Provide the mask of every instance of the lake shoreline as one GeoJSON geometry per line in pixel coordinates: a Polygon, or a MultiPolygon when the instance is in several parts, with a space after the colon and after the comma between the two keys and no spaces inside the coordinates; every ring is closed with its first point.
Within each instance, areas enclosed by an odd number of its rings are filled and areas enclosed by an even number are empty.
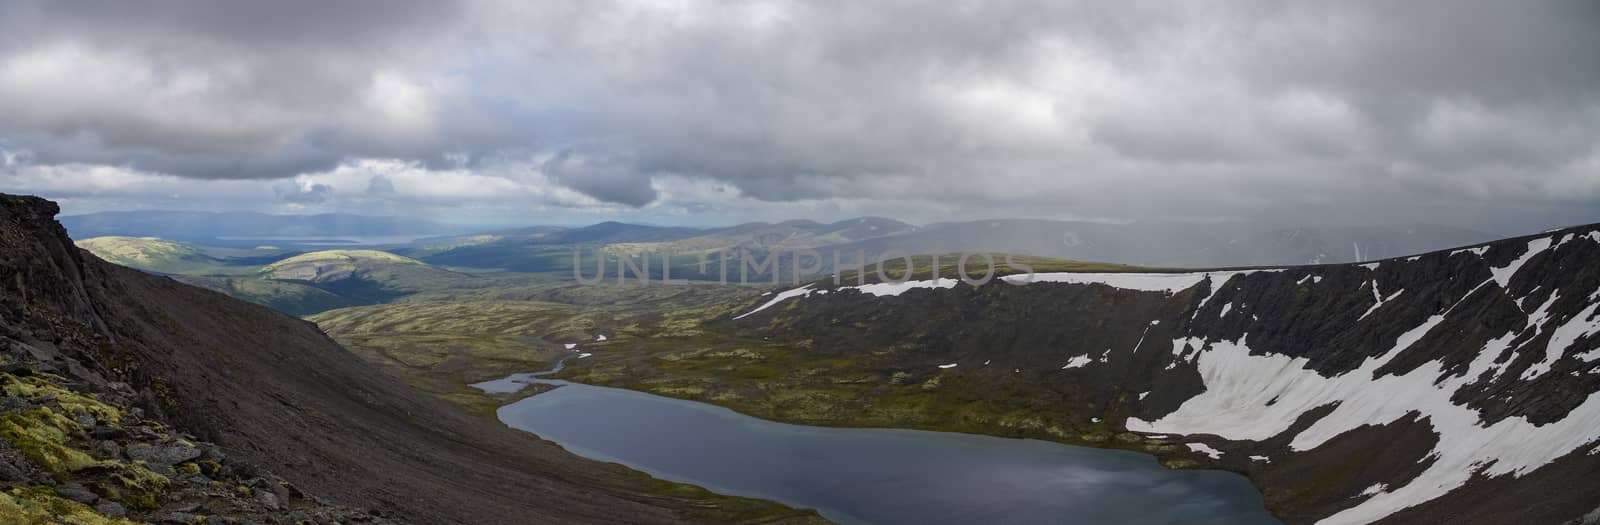
{"type": "MultiPolygon", "coordinates": [[[[1091,508],[1101,500],[1163,490],[1199,493],[1195,501],[1172,500],[1173,509],[1221,505],[1228,517],[1216,523],[1276,523],[1261,502],[1261,495],[1244,476],[1224,470],[1176,470],[1165,468],[1154,456],[1136,451],[1079,446],[1038,439],[898,428],[830,427],[764,420],[723,406],[633,390],[542,378],[563,370],[567,356],[549,369],[471,385],[477,388],[543,384],[556,387],[501,407],[496,415],[506,425],[532,433],[586,458],[619,463],[659,478],[701,486],[723,494],[766,499],[813,509],[839,523],[883,523],[884,514],[898,516],[916,509],[886,510],[927,494],[955,491],[972,500],[915,520],[923,523],[968,511],[968,518],[985,518],[1009,512],[1008,522],[1047,522],[1038,518],[1068,512],[1106,512],[1102,509],[1071,508],[1059,500],[1115,486],[1119,494],[1098,494],[1079,502],[1091,508]],[[827,461],[828,454],[853,454],[877,447],[872,454],[853,461],[889,463],[886,473],[901,469],[933,469],[892,483],[927,485],[909,494],[890,491],[865,499],[818,486],[834,486],[854,480],[879,479],[858,490],[877,490],[892,477],[855,464],[814,471],[802,464],[792,464],[783,456],[801,454],[813,461],[827,461]],[[987,485],[937,481],[971,476],[976,471],[1011,486],[1004,495],[986,494],[987,485]],[[709,459],[743,453],[736,468],[711,467],[671,456],[694,455],[697,449],[709,459]],[[1065,487],[1063,476],[1109,476],[1120,481],[1065,487]],[[638,440],[639,430],[617,420],[635,420],[653,430],[651,441],[638,440]],[[794,448],[749,448],[748,443],[779,440],[794,448]],[[775,485],[754,465],[763,465],[787,481],[775,485]],[[683,427],[721,425],[720,430],[685,434],[683,427]],[[1008,497],[1035,489],[1036,500],[1008,501],[1008,497]],[[668,445],[685,448],[667,453],[643,449],[668,445]],[[985,457],[993,462],[966,464],[967,456],[985,457]],[[931,447],[941,451],[926,458],[916,451],[931,447]],[[755,432],[731,441],[727,434],[755,432]],[[1057,487],[1060,495],[1036,487],[1057,487]],[[793,484],[795,475],[804,478],[797,489],[793,484]],[[697,443],[719,443],[712,449],[697,443]],[[585,425],[591,429],[575,431],[573,427],[585,425]]],[[[1114,515],[1098,515],[1099,522],[1200,522],[1194,514],[1177,516],[1142,516],[1120,520],[1114,515]]],[[[1149,502],[1139,502],[1137,512],[1157,512],[1149,502]]],[[[917,507],[941,504],[922,501],[917,507]]]]}

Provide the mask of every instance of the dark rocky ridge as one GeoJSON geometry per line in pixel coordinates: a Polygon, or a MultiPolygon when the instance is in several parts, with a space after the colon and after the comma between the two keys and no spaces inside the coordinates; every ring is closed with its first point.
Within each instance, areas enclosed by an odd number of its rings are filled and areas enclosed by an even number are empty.
{"type": "MultiPolygon", "coordinates": [[[[797,341],[811,352],[829,355],[891,355],[898,365],[923,374],[959,374],[977,401],[1022,396],[1070,412],[1062,426],[1082,429],[1103,418],[1121,431],[1129,420],[1155,421],[1174,413],[1228,374],[1201,369],[1199,355],[1217,355],[1213,344],[1247,341],[1249,357],[1288,356],[1294,369],[1310,371],[1323,380],[1349,376],[1365,363],[1384,363],[1362,381],[1390,380],[1428,388],[1449,388],[1449,403],[1472,409],[1477,428],[1515,421],[1531,423],[1528,447],[1537,447],[1537,429],[1565,420],[1600,391],[1600,339],[1595,306],[1600,300],[1600,226],[1591,225],[1491,243],[1472,250],[1448,250],[1372,263],[1294,267],[1207,280],[1175,293],[1122,289],[1100,284],[1041,283],[909,290],[897,296],[878,297],[845,288],[798,298],[727,324],[748,336],[797,341]],[[1463,377],[1481,353],[1489,351],[1493,361],[1473,377],[1463,377]],[[1085,366],[1064,368],[1074,357],[1093,359],[1085,366]],[[935,366],[958,362],[959,368],[940,371],[935,366]],[[1535,251],[1546,239],[1556,246],[1535,251]]],[[[1290,446],[1296,436],[1338,410],[1336,400],[1275,423],[1289,428],[1264,439],[1228,440],[1218,436],[1190,436],[1226,453],[1211,465],[1247,473],[1263,490],[1273,511],[1289,522],[1317,522],[1369,500],[1362,492],[1380,483],[1396,491],[1436,466],[1443,422],[1431,419],[1433,406],[1420,406],[1408,416],[1375,419],[1302,451],[1290,446]],[[1268,456],[1271,462],[1246,459],[1252,455],[1268,456]]],[[[1409,523],[1564,523],[1600,508],[1600,425],[1570,436],[1583,444],[1558,458],[1512,475],[1487,473],[1495,461],[1473,465],[1472,481],[1387,516],[1386,521],[1409,523]]],[[[1403,393],[1385,407],[1406,407],[1403,393]]],[[[1292,394],[1296,385],[1265,385],[1292,394]]]]}
{"type": "Polygon", "coordinates": [[[334,503],[382,510],[385,517],[405,522],[438,523],[616,522],[659,523],[758,520],[765,522],[817,520],[814,513],[790,510],[771,503],[718,496],[656,480],[619,466],[580,459],[552,444],[443,404],[375,371],[321,333],[314,324],[165,278],[111,265],[75,248],[54,218],[55,204],[35,197],[0,196],[0,342],[55,349],[58,356],[46,361],[10,364],[18,375],[59,372],[72,387],[107,396],[113,383],[126,383],[125,397],[149,418],[218,446],[233,462],[277,474],[301,490],[334,503]]]}

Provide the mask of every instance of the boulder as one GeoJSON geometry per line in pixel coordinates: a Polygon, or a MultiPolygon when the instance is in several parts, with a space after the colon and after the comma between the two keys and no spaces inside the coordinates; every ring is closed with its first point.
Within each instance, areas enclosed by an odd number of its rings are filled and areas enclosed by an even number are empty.
{"type": "Polygon", "coordinates": [[[130,445],[125,452],[129,458],[155,464],[168,466],[192,460],[200,457],[201,451],[196,447],[181,443],[174,442],[156,445],[140,444],[130,445]]]}

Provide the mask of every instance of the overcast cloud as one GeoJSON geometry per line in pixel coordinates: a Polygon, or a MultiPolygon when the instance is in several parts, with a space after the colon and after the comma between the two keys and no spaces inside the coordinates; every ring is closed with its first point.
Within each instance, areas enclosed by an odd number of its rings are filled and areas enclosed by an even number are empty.
{"type": "Polygon", "coordinates": [[[1432,222],[1511,232],[1600,219],[1600,3],[1590,1],[1104,2],[443,1],[269,2],[158,1],[99,3],[0,1],[0,190],[62,198],[69,212],[141,208],[254,209],[273,211],[423,212],[471,221],[572,222],[597,217],[688,223],[884,215],[920,222],[967,217],[1240,220],[1316,223],[1432,222]]]}

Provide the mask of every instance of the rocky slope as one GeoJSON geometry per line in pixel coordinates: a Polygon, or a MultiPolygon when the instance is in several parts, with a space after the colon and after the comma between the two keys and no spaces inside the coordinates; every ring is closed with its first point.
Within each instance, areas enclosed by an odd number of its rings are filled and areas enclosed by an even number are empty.
{"type": "Polygon", "coordinates": [[[813,521],[816,515],[764,502],[714,495],[697,488],[659,481],[619,466],[582,460],[548,443],[419,393],[368,367],[305,321],[158,276],[108,264],[76,248],[53,218],[58,207],[42,199],[0,195],[0,347],[4,354],[0,420],[0,516],[22,516],[27,523],[107,523],[119,512],[140,520],[186,522],[353,522],[387,520],[422,523],[813,521]]]}
{"type": "Polygon", "coordinates": [[[1270,509],[1289,522],[1348,523],[1559,523],[1600,517],[1600,256],[1600,226],[1586,226],[1466,248],[1360,264],[1156,274],[1063,273],[974,287],[949,279],[853,287],[819,283],[762,297],[723,322],[748,337],[790,342],[815,357],[886,359],[908,381],[962,386],[962,403],[1001,405],[1025,398],[1049,416],[1047,439],[1127,435],[1129,443],[1155,439],[1182,442],[1190,459],[1168,464],[1213,466],[1245,472],[1265,492],[1270,509]]]}

